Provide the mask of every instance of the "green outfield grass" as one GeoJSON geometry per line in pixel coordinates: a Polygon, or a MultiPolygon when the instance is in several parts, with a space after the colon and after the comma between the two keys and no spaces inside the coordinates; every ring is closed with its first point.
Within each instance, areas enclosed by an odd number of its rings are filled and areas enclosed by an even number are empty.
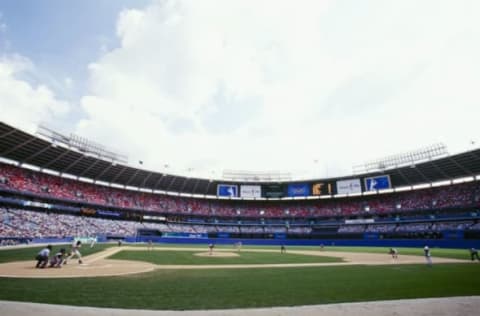
{"type": "MultiPolygon", "coordinates": [[[[35,261],[35,257],[38,253],[44,246],[40,247],[30,247],[26,248],[6,249],[0,251],[0,263],[6,262],[19,261],[30,260],[35,261]]],[[[113,246],[110,244],[97,244],[92,248],[88,245],[86,245],[80,249],[82,256],[86,256],[103,250],[113,246]]],[[[68,251],[71,245],[69,244],[62,245],[52,245],[52,253],[56,253],[58,251],[62,248],[64,248],[68,251]]]]}
{"type": "Polygon", "coordinates": [[[342,258],[323,256],[314,256],[286,253],[282,254],[278,252],[248,252],[248,249],[237,253],[239,257],[201,257],[193,255],[199,251],[173,251],[163,250],[161,251],[122,251],[108,258],[111,259],[133,260],[149,262],[156,264],[179,265],[197,265],[220,264],[271,264],[294,263],[315,263],[338,262],[342,262],[342,258]]]}

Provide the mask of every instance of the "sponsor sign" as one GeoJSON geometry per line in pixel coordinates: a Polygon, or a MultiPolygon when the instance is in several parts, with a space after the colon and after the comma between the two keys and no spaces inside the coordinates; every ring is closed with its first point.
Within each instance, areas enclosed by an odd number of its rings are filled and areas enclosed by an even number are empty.
{"type": "Polygon", "coordinates": [[[267,185],[263,185],[262,188],[262,193],[264,197],[269,198],[280,198],[284,196],[284,189],[282,185],[280,184],[269,184],[267,185]]]}
{"type": "Polygon", "coordinates": [[[361,188],[361,183],[360,179],[349,179],[345,180],[341,180],[336,182],[337,189],[337,193],[340,194],[346,194],[361,193],[362,189],[361,188]]]}
{"type": "Polygon", "coordinates": [[[297,183],[293,184],[289,184],[287,190],[288,196],[290,197],[303,196],[309,196],[310,194],[310,186],[306,183],[297,183]]]}
{"type": "Polygon", "coordinates": [[[333,187],[332,183],[326,182],[318,182],[313,184],[312,185],[312,195],[331,195],[335,193],[333,191],[333,187]]]}
{"type": "Polygon", "coordinates": [[[261,196],[261,186],[259,185],[241,185],[240,188],[240,197],[245,198],[260,198],[261,196]]]}
{"type": "Polygon", "coordinates": [[[101,210],[97,210],[97,214],[99,215],[110,216],[116,217],[120,217],[121,214],[117,212],[101,210]]]}
{"type": "Polygon", "coordinates": [[[98,212],[94,209],[90,208],[81,208],[80,213],[84,215],[94,215],[98,212]]]}
{"type": "Polygon", "coordinates": [[[26,201],[22,204],[24,204],[24,206],[30,206],[34,207],[45,208],[50,209],[52,206],[50,204],[38,202],[36,201],[26,201]]]}
{"type": "Polygon", "coordinates": [[[366,178],[364,179],[365,183],[365,191],[373,191],[392,188],[391,187],[390,178],[388,175],[384,175],[380,176],[366,178]]]}
{"type": "Polygon", "coordinates": [[[162,216],[157,216],[143,215],[143,219],[147,220],[151,220],[166,221],[166,217],[162,216]]]}
{"type": "Polygon", "coordinates": [[[371,224],[375,222],[375,220],[373,219],[353,219],[351,220],[345,220],[345,224],[371,224]]]}
{"type": "Polygon", "coordinates": [[[190,233],[172,232],[166,232],[162,234],[162,237],[182,238],[186,238],[197,239],[201,238],[203,239],[208,238],[208,235],[203,233],[190,233]]]}
{"type": "Polygon", "coordinates": [[[238,195],[238,187],[237,185],[223,184],[218,184],[217,187],[217,196],[228,197],[237,197],[238,195]]]}

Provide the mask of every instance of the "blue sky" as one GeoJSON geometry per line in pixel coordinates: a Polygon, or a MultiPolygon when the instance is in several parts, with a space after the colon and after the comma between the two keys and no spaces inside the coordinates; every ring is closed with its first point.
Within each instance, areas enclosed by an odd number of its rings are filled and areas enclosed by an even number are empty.
{"type": "Polygon", "coordinates": [[[118,39],[115,34],[118,15],[121,9],[140,8],[146,5],[149,1],[109,0],[95,0],[73,1],[52,0],[36,1],[32,0],[18,1],[7,1],[0,1],[0,11],[2,15],[2,22],[7,25],[3,35],[2,53],[20,54],[29,58],[35,65],[38,70],[39,77],[26,76],[25,79],[36,82],[41,81],[48,83],[57,92],[59,96],[75,100],[85,93],[88,71],[86,65],[98,59],[104,51],[118,46],[118,39]],[[63,79],[70,78],[76,83],[71,90],[65,89],[63,79]]]}
{"type": "Polygon", "coordinates": [[[473,141],[480,142],[476,119],[480,116],[480,96],[477,91],[480,80],[480,2],[475,0],[390,0],[306,0],[298,2],[277,0],[234,0],[56,1],[0,1],[0,120],[32,132],[41,122],[68,134],[72,132],[107,145],[112,149],[128,155],[132,164],[142,159],[144,167],[159,170],[168,164],[170,172],[219,177],[224,169],[260,171],[274,170],[291,172],[300,177],[349,175],[352,165],[442,142],[453,152],[470,149],[473,141]]]}

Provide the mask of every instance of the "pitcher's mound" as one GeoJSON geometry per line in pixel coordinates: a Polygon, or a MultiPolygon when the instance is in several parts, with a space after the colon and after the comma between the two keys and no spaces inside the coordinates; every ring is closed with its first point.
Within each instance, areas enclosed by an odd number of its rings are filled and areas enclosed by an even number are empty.
{"type": "Polygon", "coordinates": [[[216,252],[214,251],[213,253],[205,252],[200,253],[196,253],[194,254],[195,256],[206,257],[238,257],[239,255],[239,254],[231,252],[216,252]]]}

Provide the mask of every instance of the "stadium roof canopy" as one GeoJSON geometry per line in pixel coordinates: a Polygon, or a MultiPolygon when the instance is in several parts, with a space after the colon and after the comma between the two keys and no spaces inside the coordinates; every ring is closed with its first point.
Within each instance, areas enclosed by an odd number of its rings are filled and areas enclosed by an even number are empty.
{"type": "MultiPolygon", "coordinates": [[[[80,178],[86,178],[103,182],[160,191],[200,195],[216,195],[217,183],[240,183],[230,181],[210,179],[194,178],[141,169],[136,167],[101,159],[93,155],[63,146],[59,146],[38,136],[29,134],[19,129],[0,122],[0,157],[14,161],[21,165],[26,164],[35,166],[41,169],[53,170],[61,174],[68,174],[80,178]]],[[[362,174],[358,174],[340,178],[316,179],[305,181],[291,181],[295,182],[325,182],[351,178],[362,178],[385,174],[390,176],[392,187],[414,186],[419,184],[430,183],[480,175],[480,148],[416,164],[381,171],[362,174]]],[[[260,182],[257,184],[265,184],[268,182],[260,182]]]]}

